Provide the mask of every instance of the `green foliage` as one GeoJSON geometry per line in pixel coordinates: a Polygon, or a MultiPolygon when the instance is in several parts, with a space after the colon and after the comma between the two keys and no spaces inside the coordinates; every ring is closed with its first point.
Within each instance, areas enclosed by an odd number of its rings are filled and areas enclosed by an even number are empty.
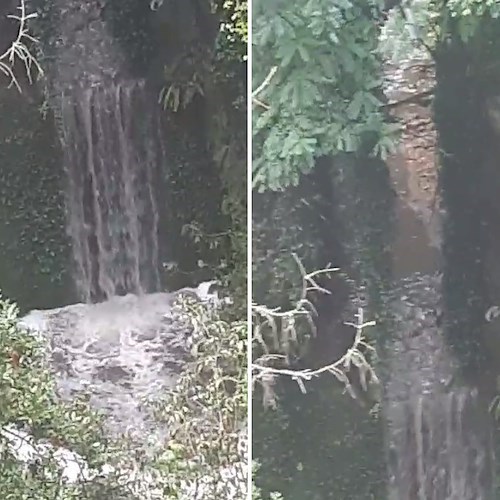
{"type": "Polygon", "coordinates": [[[478,34],[483,26],[485,19],[491,18],[496,19],[500,17],[500,3],[496,0],[450,0],[446,2],[442,0],[434,0],[431,4],[431,8],[436,9],[436,19],[439,24],[439,30],[444,40],[450,33],[455,32],[466,42],[478,34]]]}
{"type": "Polygon", "coordinates": [[[500,3],[495,0],[419,0],[402,4],[405,9],[392,9],[386,23],[382,17],[383,2],[375,0],[345,0],[334,2],[326,0],[301,0],[297,2],[261,1],[254,4],[253,43],[253,88],[257,89],[266,83],[254,99],[253,129],[254,139],[253,184],[259,191],[284,189],[298,184],[301,175],[310,172],[319,157],[345,152],[356,153],[369,148],[371,153],[384,159],[393,149],[397,126],[388,122],[384,112],[381,90],[381,54],[386,58],[407,57],[425,49],[434,50],[438,44],[457,34],[464,42],[483,37],[492,39],[491,22],[500,17],[500,3]],[[274,69],[274,76],[266,80],[274,69]]]}
{"type": "Polygon", "coordinates": [[[192,327],[193,333],[191,353],[194,358],[179,380],[174,390],[168,394],[163,402],[157,405],[156,413],[159,420],[165,423],[171,432],[168,444],[158,458],[156,465],[164,478],[166,499],[175,499],[183,484],[201,484],[206,477],[216,478],[220,482],[208,486],[204,499],[235,498],[244,498],[243,483],[246,484],[246,467],[245,460],[246,433],[247,402],[246,359],[247,329],[246,321],[234,320],[228,317],[228,311],[221,311],[185,298],[177,304],[179,312],[192,327]],[[222,469],[233,469],[238,475],[241,483],[236,479],[234,488],[240,493],[235,497],[229,496],[232,488],[227,479],[220,479],[222,469]]]}
{"type": "Polygon", "coordinates": [[[37,464],[27,468],[16,459],[9,444],[9,437],[15,429],[32,435],[37,442],[52,445],[56,449],[63,447],[78,453],[86,462],[91,469],[98,469],[106,463],[113,463],[119,456],[119,449],[111,444],[104,436],[102,418],[90,409],[84,398],[78,398],[70,402],[59,401],[53,376],[46,364],[43,344],[33,336],[17,327],[17,307],[8,301],[0,298],[0,428],[4,431],[0,435],[0,481],[3,498],[11,500],[25,500],[29,498],[66,500],[75,499],[95,500],[105,497],[115,500],[134,498],[115,484],[116,478],[101,478],[72,484],[62,481],[61,470],[52,454],[37,457],[37,464]]]}
{"type": "Polygon", "coordinates": [[[241,59],[246,59],[247,51],[248,32],[247,11],[247,0],[217,0],[215,8],[218,13],[222,16],[221,27],[218,40],[218,52],[222,54],[228,59],[231,54],[234,58],[241,59]]]}
{"type": "Polygon", "coordinates": [[[397,63],[402,60],[429,56],[426,49],[435,46],[436,38],[436,34],[434,30],[433,21],[436,12],[430,9],[430,4],[431,0],[414,0],[403,9],[392,9],[381,31],[379,50],[384,57],[392,62],[397,63]]]}
{"type": "Polygon", "coordinates": [[[415,50],[422,49],[424,45],[433,52],[439,43],[444,42],[455,36],[465,43],[469,42],[476,37],[485,35],[483,29],[486,24],[500,17],[500,3],[496,0],[415,0],[403,3],[404,9],[393,9],[383,29],[382,46],[383,53],[395,59],[400,55],[404,56],[415,54],[415,50]]]}
{"type": "Polygon", "coordinates": [[[390,138],[396,129],[393,125],[386,123],[380,89],[381,60],[377,53],[378,43],[378,30],[377,21],[380,15],[381,2],[374,0],[332,2],[328,0],[303,0],[296,2],[282,3],[258,1],[254,6],[253,45],[253,86],[258,89],[272,68],[277,68],[276,74],[255,99],[255,110],[253,117],[254,151],[253,170],[253,184],[260,192],[266,189],[279,190],[299,183],[300,173],[307,173],[313,168],[318,157],[345,152],[356,152],[367,143],[374,145],[372,152],[385,157],[392,145],[390,138]]]}

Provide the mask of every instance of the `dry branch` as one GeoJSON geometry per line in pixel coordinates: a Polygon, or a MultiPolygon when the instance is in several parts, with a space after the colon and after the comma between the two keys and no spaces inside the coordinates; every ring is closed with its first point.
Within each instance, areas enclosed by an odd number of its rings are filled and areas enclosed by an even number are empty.
{"type": "Polygon", "coordinates": [[[26,44],[30,42],[37,43],[36,39],[30,35],[27,26],[28,20],[38,17],[36,13],[28,14],[26,10],[26,4],[25,0],[20,0],[20,4],[18,8],[19,14],[17,15],[13,14],[6,16],[19,22],[19,28],[15,39],[10,46],[4,53],[0,55],[0,71],[10,78],[9,88],[13,85],[21,92],[21,88],[17,79],[14,73],[14,68],[16,60],[20,60],[23,64],[30,83],[32,83],[32,73],[33,65],[41,75],[42,70],[37,61],[30,51],[26,44]]]}
{"type": "Polygon", "coordinates": [[[316,329],[312,317],[317,314],[313,305],[307,298],[309,292],[316,291],[329,294],[330,292],[316,283],[316,277],[322,274],[327,274],[339,269],[328,267],[308,274],[295,254],[294,257],[302,276],[302,287],[300,297],[291,309],[282,312],[279,308],[271,309],[261,305],[252,305],[253,321],[253,342],[262,348],[263,354],[256,359],[251,365],[252,385],[258,383],[262,386],[264,393],[264,405],[274,406],[276,402],[273,390],[273,386],[277,378],[281,376],[287,376],[297,382],[301,391],[306,393],[305,382],[326,373],[332,374],[341,382],[352,397],[356,397],[347,375],[353,365],[358,369],[361,386],[366,392],[368,383],[377,383],[378,379],[365,353],[375,351],[365,340],[364,331],[367,327],[374,326],[374,321],[365,321],[363,309],[359,308],[356,317],[356,322],[344,324],[354,327],[356,332],[352,346],[336,361],[317,369],[294,370],[289,368],[288,349],[290,340],[297,342],[296,321],[301,318],[305,318],[314,334],[316,329]],[[278,352],[271,352],[267,342],[272,342],[272,350],[278,352]]]}
{"type": "Polygon", "coordinates": [[[276,73],[278,68],[275,66],[274,68],[273,66],[264,80],[259,86],[259,87],[252,92],[252,99],[253,103],[258,105],[266,109],[270,109],[270,106],[264,103],[259,99],[257,97],[269,84],[272,79],[276,73]]]}

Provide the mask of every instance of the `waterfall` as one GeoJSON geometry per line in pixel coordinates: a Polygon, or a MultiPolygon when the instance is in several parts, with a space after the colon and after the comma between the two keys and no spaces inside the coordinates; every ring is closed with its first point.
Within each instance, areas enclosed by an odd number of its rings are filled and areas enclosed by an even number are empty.
{"type": "Polygon", "coordinates": [[[159,180],[159,167],[165,160],[165,153],[159,133],[161,129],[159,117],[150,104],[152,100],[143,81],[127,81],[115,84],[96,85],[86,88],[74,88],[61,97],[60,131],[64,153],[64,167],[67,177],[67,229],[72,243],[77,287],[81,299],[87,302],[105,299],[117,295],[158,291],[160,286],[158,233],[159,229],[159,209],[155,190],[159,180]]]}
{"type": "Polygon", "coordinates": [[[445,393],[419,397],[395,404],[388,410],[391,426],[391,435],[389,453],[389,482],[390,500],[489,500],[491,496],[490,484],[492,476],[491,445],[487,422],[481,413],[477,390],[462,388],[445,393]]]}
{"type": "Polygon", "coordinates": [[[118,434],[126,429],[138,436],[146,430],[151,436],[154,430],[161,434],[165,429],[155,429],[154,420],[144,401],[151,401],[173,386],[185,365],[187,349],[186,342],[190,334],[189,325],[182,324],[173,306],[177,293],[153,293],[140,296],[129,294],[95,304],[75,304],[51,310],[34,310],[20,320],[19,325],[36,335],[47,347],[48,358],[56,378],[59,395],[66,400],[71,400],[78,394],[85,391],[90,395],[90,403],[106,415],[106,427],[109,432],[118,434]]]}
{"type": "MultiPolygon", "coordinates": [[[[38,36],[43,47],[42,61],[46,72],[48,98],[54,111],[63,152],[63,168],[66,179],[66,199],[67,231],[72,249],[74,279],[79,299],[85,302],[100,302],[117,295],[150,293],[160,291],[161,250],[159,233],[162,226],[160,214],[166,212],[160,200],[162,194],[161,179],[166,160],[163,111],[158,103],[158,91],[137,72],[131,57],[131,44],[140,44],[140,33],[127,37],[127,42],[117,37],[111,18],[121,12],[121,3],[112,4],[98,0],[51,0],[40,14],[41,30],[38,36]]],[[[148,12],[147,2],[144,7],[144,17],[148,12]]]]}
{"type": "Polygon", "coordinates": [[[388,460],[389,466],[389,500],[490,500],[492,496],[493,460],[492,428],[487,409],[487,402],[483,401],[477,389],[460,381],[459,364],[445,341],[440,320],[440,279],[436,276],[415,275],[411,279],[405,280],[402,287],[395,290],[392,304],[398,330],[390,346],[389,365],[389,376],[386,388],[386,402],[384,410],[387,427],[388,460]]]}

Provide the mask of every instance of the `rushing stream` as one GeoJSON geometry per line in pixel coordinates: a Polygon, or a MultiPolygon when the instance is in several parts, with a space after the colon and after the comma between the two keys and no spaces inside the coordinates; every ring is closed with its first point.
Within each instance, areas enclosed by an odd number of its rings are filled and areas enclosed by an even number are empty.
{"type": "MultiPolygon", "coordinates": [[[[173,305],[179,293],[155,293],[138,296],[130,294],[113,298],[97,304],[77,304],[50,310],[34,310],[20,320],[20,325],[37,335],[47,344],[49,358],[56,374],[61,398],[70,399],[83,392],[89,391],[92,405],[106,413],[108,427],[115,435],[127,431],[136,437],[159,432],[143,402],[153,401],[167,389],[172,387],[187,361],[190,330],[187,324],[180,320],[173,305]]],[[[194,289],[187,289],[183,291],[203,300],[211,299],[208,291],[211,283],[205,283],[194,289]]]]}

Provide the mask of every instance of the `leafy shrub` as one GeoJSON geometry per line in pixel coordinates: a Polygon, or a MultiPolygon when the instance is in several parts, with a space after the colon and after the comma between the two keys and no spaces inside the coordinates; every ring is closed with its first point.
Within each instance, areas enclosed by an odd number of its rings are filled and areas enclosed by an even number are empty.
{"type": "Polygon", "coordinates": [[[163,477],[166,498],[178,499],[181,491],[202,491],[204,495],[194,498],[213,499],[237,499],[246,497],[247,470],[246,461],[247,377],[247,321],[231,319],[231,312],[201,303],[185,297],[176,305],[179,317],[190,325],[193,332],[191,343],[192,360],[175,387],[156,407],[156,414],[159,421],[165,423],[170,435],[167,447],[157,458],[157,467],[163,477]]]}
{"type": "Polygon", "coordinates": [[[45,346],[40,339],[18,327],[18,310],[16,305],[0,297],[0,481],[3,499],[22,500],[30,498],[67,500],[72,499],[96,500],[105,497],[112,499],[130,499],[135,498],[118,486],[117,477],[93,477],[88,471],[101,469],[106,464],[112,464],[120,458],[121,447],[105,438],[102,416],[91,410],[84,396],[68,403],[58,398],[55,380],[46,361],[45,346]],[[82,481],[70,481],[58,457],[64,450],[76,453],[81,461],[72,465],[79,468],[77,474],[82,481]],[[26,448],[34,450],[36,454],[24,462],[19,459],[21,440],[26,448]],[[28,436],[33,438],[31,447],[28,436]]]}

